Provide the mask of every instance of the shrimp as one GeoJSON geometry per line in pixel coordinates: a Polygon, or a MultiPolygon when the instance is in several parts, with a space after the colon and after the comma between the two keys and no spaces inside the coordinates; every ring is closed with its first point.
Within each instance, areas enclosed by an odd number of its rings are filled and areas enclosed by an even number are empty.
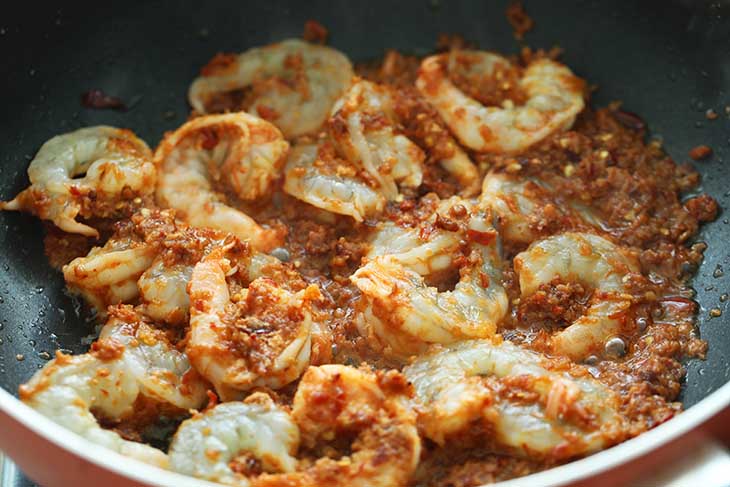
{"type": "Polygon", "coordinates": [[[253,104],[243,107],[249,112],[266,118],[273,123],[290,139],[314,132],[320,128],[326,120],[333,104],[349,86],[353,73],[352,65],[345,55],[333,48],[312,44],[296,39],[290,39],[275,44],[251,49],[237,56],[217,57],[202,71],[202,75],[194,80],[189,89],[188,96],[191,105],[199,113],[209,113],[225,94],[252,87],[253,104]]]}
{"type": "Polygon", "coordinates": [[[478,194],[480,177],[479,172],[475,164],[463,149],[455,144],[453,144],[453,151],[451,155],[439,158],[439,164],[450,174],[455,178],[462,188],[459,194],[463,196],[468,197],[478,194]]]}
{"type": "Polygon", "coordinates": [[[147,243],[131,237],[126,236],[110,238],[103,247],[94,247],[85,257],[78,257],[62,268],[66,283],[70,291],[79,294],[96,309],[97,313],[104,315],[108,306],[115,304],[132,302],[139,294],[137,282],[141,275],[151,266],[156,254],[155,247],[147,243]]]}
{"type": "Polygon", "coordinates": [[[420,457],[421,445],[416,426],[416,416],[407,404],[412,392],[402,375],[394,371],[373,373],[367,369],[332,364],[309,368],[300,381],[293,401],[292,416],[300,430],[302,445],[312,450],[321,444],[335,438],[354,437],[349,455],[338,459],[323,456],[308,466],[302,461],[298,470],[290,473],[263,474],[252,484],[257,487],[292,487],[322,485],[356,487],[392,487],[405,486],[415,470],[420,457]]]}
{"type": "Polygon", "coordinates": [[[0,202],[0,210],[25,210],[53,223],[63,231],[93,237],[99,237],[98,230],[75,220],[79,216],[86,218],[119,216],[121,211],[133,205],[142,203],[142,197],[150,196],[157,177],[155,166],[151,163],[151,152],[147,145],[130,131],[106,126],[93,126],[54,137],[44,144],[29,165],[28,172],[31,185],[10,202],[0,202]]]}
{"type": "Polygon", "coordinates": [[[481,178],[477,167],[467,154],[458,144],[437,112],[420,94],[415,88],[405,87],[394,91],[394,109],[406,135],[426,151],[430,162],[436,162],[460,184],[461,188],[460,195],[467,197],[472,197],[479,193],[481,178]]]}
{"type": "Polygon", "coordinates": [[[427,437],[444,446],[448,440],[463,442],[470,433],[487,431],[491,437],[478,440],[483,445],[485,440],[490,440],[497,451],[533,458],[537,455],[554,459],[563,459],[596,451],[621,440],[627,425],[618,412],[619,400],[616,394],[576,366],[576,377],[567,372],[551,371],[547,358],[506,341],[473,340],[455,344],[420,357],[402,371],[414,387],[421,409],[419,424],[427,437]]]}
{"type": "Polygon", "coordinates": [[[157,177],[157,172],[151,160],[151,152],[145,143],[128,130],[100,125],[95,127],[88,127],[54,137],[43,144],[28,168],[31,185],[11,201],[0,202],[0,210],[25,210],[51,222],[66,233],[77,233],[91,237],[100,237],[97,230],[75,219],[79,216],[85,218],[119,216],[121,210],[142,201],[141,197],[150,196],[157,177]]]}
{"type": "Polygon", "coordinates": [[[113,308],[110,312],[110,317],[100,333],[100,341],[124,346],[122,358],[131,374],[137,379],[141,394],[147,397],[183,410],[200,408],[207,400],[207,385],[191,366],[185,354],[177,350],[164,332],[145,320],[141,314],[126,304],[113,308]]]}
{"type": "Polygon", "coordinates": [[[355,321],[361,334],[372,342],[382,346],[386,355],[400,360],[423,352],[429,344],[438,343],[446,344],[469,338],[487,338],[495,334],[497,324],[508,310],[507,295],[501,283],[501,261],[499,251],[498,235],[491,224],[491,216],[488,210],[477,207],[462,226],[463,239],[471,244],[472,252],[465,258],[466,264],[460,271],[461,277],[453,291],[440,292],[437,288],[428,286],[421,275],[405,266],[394,256],[377,256],[355,272],[350,279],[362,293],[357,309],[355,321]]]}
{"type": "Polygon", "coordinates": [[[513,153],[523,151],[556,131],[568,129],[584,106],[583,93],[584,82],[578,78],[565,66],[549,59],[537,59],[528,65],[519,84],[527,96],[526,104],[517,107],[509,100],[504,102],[502,107],[486,107],[463,93],[449,79],[447,66],[454,61],[467,66],[470,71],[478,75],[491,76],[499,66],[509,65],[509,61],[495,54],[481,51],[455,51],[450,53],[428,57],[422,62],[416,86],[426,99],[433,105],[462,144],[473,150],[481,152],[513,153]]]}
{"type": "Polygon", "coordinates": [[[528,249],[514,257],[514,267],[519,277],[521,296],[530,296],[541,286],[549,283],[556,278],[572,281],[576,280],[594,288],[587,313],[553,337],[552,344],[554,353],[565,355],[575,360],[583,359],[591,353],[600,352],[608,338],[621,334],[628,310],[632,304],[632,297],[628,292],[626,281],[628,274],[640,272],[637,257],[603,238],[593,234],[568,232],[533,243],[528,249]]]}
{"type": "Polygon", "coordinates": [[[333,106],[333,115],[329,122],[329,132],[340,151],[347,160],[357,163],[379,185],[379,191],[390,202],[398,196],[398,185],[414,188],[420,186],[422,179],[422,165],[425,155],[421,149],[406,137],[394,132],[395,117],[392,95],[386,87],[362,80],[357,80],[342,98],[333,106]]]}
{"type": "Polygon", "coordinates": [[[133,405],[139,393],[139,385],[122,360],[103,361],[92,353],[75,356],[65,355],[59,352],[56,357],[35,374],[31,380],[19,388],[19,396],[23,402],[58,424],[96,444],[141,461],[164,468],[168,466],[167,454],[153,447],[123,439],[118,433],[102,428],[92,413],[92,409],[111,419],[121,418],[133,411],[133,405]]]}
{"type": "Polygon", "coordinates": [[[270,123],[242,112],[237,113],[199,117],[188,122],[164,139],[155,152],[154,160],[160,172],[157,194],[157,201],[164,206],[174,208],[194,226],[212,228],[232,233],[242,240],[249,240],[257,249],[268,250],[281,244],[282,235],[275,229],[263,228],[245,213],[226,204],[212,187],[212,182],[223,179],[242,200],[255,200],[270,192],[272,183],[278,176],[289,146],[279,131],[270,123]]]}
{"type": "Polygon", "coordinates": [[[455,212],[467,212],[473,210],[473,204],[468,200],[456,196],[439,202],[432,214],[416,227],[405,227],[395,222],[388,220],[380,222],[374,233],[369,238],[370,248],[365,257],[371,260],[379,256],[391,256],[400,264],[422,276],[431,276],[452,268],[454,258],[460,255],[463,239],[461,229],[458,225],[451,230],[436,226],[436,222],[444,218],[450,219],[455,212]]]}
{"type": "Polygon", "coordinates": [[[387,88],[362,80],[357,80],[333,108],[333,115],[327,123],[328,138],[316,144],[304,142],[293,149],[286,165],[284,190],[296,198],[328,211],[351,216],[358,222],[381,212],[387,202],[396,200],[400,197],[399,186],[413,188],[420,186],[423,174],[422,166],[425,155],[419,147],[406,137],[395,132],[396,117],[394,112],[392,95],[387,88]]]}
{"type": "Polygon", "coordinates": [[[192,369],[185,356],[174,348],[163,332],[153,327],[129,306],[120,306],[110,310],[110,318],[102,330],[101,337],[87,354],[72,356],[57,352],[56,358],[47,364],[18,390],[21,400],[60,425],[93,442],[127,456],[165,468],[169,465],[167,455],[153,447],[123,439],[116,432],[104,429],[99,424],[92,411],[112,420],[119,420],[134,414],[135,402],[142,396],[184,411],[202,406],[207,399],[206,385],[192,369]]]}
{"type": "Polygon", "coordinates": [[[81,295],[94,306],[100,315],[104,315],[109,305],[134,302],[139,297],[145,306],[145,314],[156,321],[171,324],[187,323],[188,309],[188,298],[186,288],[193,266],[213,247],[233,238],[215,230],[191,228],[174,219],[173,213],[168,210],[158,210],[142,209],[128,220],[118,222],[115,232],[103,247],[95,247],[86,256],[75,259],[63,268],[64,277],[70,290],[81,295]]]}
{"type": "Polygon", "coordinates": [[[312,285],[294,293],[267,276],[258,277],[232,296],[225,278],[246,265],[244,261],[234,264],[224,256],[227,247],[220,247],[212,252],[194,267],[189,286],[191,307],[189,339],[185,350],[197,370],[212,383],[223,400],[237,399],[245,391],[257,386],[279,388],[297,379],[309,363],[311,351],[311,302],[321,298],[317,286],[312,285]]]}
{"type": "Polygon", "coordinates": [[[164,259],[157,258],[144,272],[139,278],[136,284],[143,303],[146,315],[155,320],[173,325],[186,325],[189,317],[189,297],[187,293],[187,286],[192,275],[193,266],[185,263],[179,263],[167,264],[164,259]]]}
{"type": "Polygon", "coordinates": [[[533,217],[539,209],[550,205],[558,216],[553,215],[552,219],[560,218],[562,222],[561,227],[567,227],[579,229],[596,229],[601,228],[601,223],[592,211],[576,202],[570,201],[552,204],[556,196],[547,183],[535,180],[521,180],[499,173],[488,173],[483,182],[481,200],[486,204],[490,205],[498,216],[500,233],[506,241],[526,245],[536,240],[542,236],[540,230],[535,226],[533,217]]]}
{"type": "Polygon", "coordinates": [[[386,198],[363,181],[356,178],[357,170],[353,165],[335,156],[331,144],[325,142],[319,145],[306,143],[297,144],[290,152],[285,169],[284,191],[298,199],[319,208],[338,214],[348,215],[360,222],[369,216],[377,214],[385,208],[386,198]]]}
{"type": "Polygon", "coordinates": [[[298,463],[294,457],[300,441],[298,428],[287,411],[275,404],[269,395],[257,391],[241,402],[231,402],[219,404],[183,422],[175,433],[169,449],[170,465],[172,470],[191,476],[224,484],[238,486],[251,485],[243,472],[230,468],[242,454],[251,455],[260,462],[264,471],[274,473],[294,471],[298,463]]]}

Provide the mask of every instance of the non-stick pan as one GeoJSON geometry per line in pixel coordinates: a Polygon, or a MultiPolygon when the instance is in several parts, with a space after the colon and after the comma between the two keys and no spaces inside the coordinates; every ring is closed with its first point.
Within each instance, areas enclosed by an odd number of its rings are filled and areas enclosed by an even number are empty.
{"type": "MultiPolygon", "coordinates": [[[[520,49],[505,18],[503,1],[449,1],[287,2],[270,0],[254,2],[145,2],[129,0],[118,3],[100,2],[71,6],[45,6],[18,1],[0,17],[0,92],[3,115],[0,119],[0,199],[9,199],[27,185],[26,167],[37,149],[48,137],[83,126],[101,123],[132,128],[153,147],[165,131],[179,126],[187,118],[186,88],[200,68],[217,51],[235,52],[300,34],[305,20],[316,19],[330,29],[330,43],[357,61],[379,57],[388,46],[419,55],[431,51],[439,33],[459,33],[482,48],[510,53],[520,49]],[[128,111],[87,109],[80,104],[81,93],[96,88],[124,99],[128,111]]],[[[575,72],[598,87],[591,101],[598,107],[616,99],[647,120],[651,137],[663,139],[665,148],[679,163],[688,160],[688,150],[701,143],[713,147],[714,157],[695,164],[703,177],[702,190],[714,196],[723,208],[730,207],[728,165],[723,161],[730,156],[730,5],[724,2],[610,1],[526,1],[526,8],[537,24],[523,42],[533,47],[561,46],[565,51],[563,59],[575,72]],[[708,108],[720,115],[715,121],[705,117],[708,108]]],[[[12,394],[59,348],[82,353],[95,326],[78,301],[65,293],[62,276],[48,265],[43,252],[43,226],[34,217],[3,211],[0,215],[0,387],[12,394]]],[[[537,479],[538,484],[576,480],[622,464],[690,431],[730,405],[730,365],[730,312],[720,296],[730,291],[730,224],[723,213],[716,221],[703,227],[698,239],[708,243],[705,260],[693,282],[701,308],[698,328],[710,345],[706,361],[689,361],[682,397],[687,412],[654,431],[599,455],[561,468],[558,474],[537,479]],[[722,317],[709,318],[710,308],[720,308],[722,317]]],[[[134,472],[135,479],[184,486],[184,482],[154,476],[149,469],[84,444],[35,415],[0,390],[0,447],[17,458],[29,475],[48,485],[62,485],[74,469],[114,485],[123,485],[125,472],[134,472]]],[[[620,479],[629,469],[613,470],[614,479],[620,479]]]]}

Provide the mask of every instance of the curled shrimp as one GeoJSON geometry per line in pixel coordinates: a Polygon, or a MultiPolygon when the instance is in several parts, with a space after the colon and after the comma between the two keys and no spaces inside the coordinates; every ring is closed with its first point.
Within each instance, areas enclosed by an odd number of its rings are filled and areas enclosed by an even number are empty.
{"type": "Polygon", "coordinates": [[[186,355],[175,347],[165,332],[151,324],[136,310],[127,305],[112,308],[107,322],[101,331],[99,340],[104,343],[123,346],[122,358],[131,374],[137,379],[141,394],[148,398],[185,410],[200,408],[207,400],[207,385],[192,367],[186,355]]]}
{"type": "Polygon", "coordinates": [[[420,357],[412,364],[404,368],[403,373],[413,385],[421,408],[419,423],[426,436],[442,445],[450,441],[465,441],[472,432],[488,432],[489,437],[476,439],[481,445],[489,441],[497,451],[529,457],[539,456],[560,459],[586,454],[606,447],[621,440],[626,424],[618,412],[619,402],[617,395],[581,369],[572,373],[550,370],[549,359],[505,341],[473,340],[455,344],[420,357]]]}
{"type": "Polygon", "coordinates": [[[18,390],[21,400],[55,422],[92,442],[145,462],[165,468],[169,465],[167,455],[153,447],[126,440],[113,431],[104,429],[100,426],[92,410],[108,419],[117,420],[133,415],[135,402],[141,396],[181,409],[200,407],[206,400],[205,385],[191,368],[184,355],[173,347],[162,332],[153,328],[128,307],[121,307],[112,311],[111,317],[102,332],[102,336],[89,353],[75,356],[59,353],[18,390]]]}
{"type": "Polygon", "coordinates": [[[535,180],[522,180],[499,173],[488,173],[483,180],[481,200],[492,208],[498,217],[500,233],[506,241],[521,244],[528,244],[542,237],[540,229],[535,226],[533,217],[539,209],[543,209],[550,205],[552,220],[561,219],[560,228],[588,229],[601,227],[600,221],[589,209],[578,203],[571,201],[565,201],[555,204],[556,196],[548,184],[544,182],[535,180]]]}
{"type": "Polygon", "coordinates": [[[272,45],[251,49],[237,56],[220,56],[214,59],[193,82],[189,88],[188,97],[193,108],[200,113],[212,113],[226,94],[252,86],[253,102],[248,106],[224,107],[235,110],[244,108],[251,113],[261,116],[275,124],[288,139],[314,132],[325,122],[334,103],[348,87],[353,74],[352,65],[345,55],[333,48],[312,44],[296,39],[289,39],[272,45]]]}
{"type": "MultiPolygon", "coordinates": [[[[379,256],[389,256],[405,267],[423,276],[435,276],[452,268],[454,258],[460,255],[463,242],[463,229],[457,224],[452,228],[444,228],[444,225],[438,226],[442,218],[451,219],[455,213],[473,211],[474,205],[468,200],[456,196],[448,199],[440,201],[431,214],[416,226],[408,227],[389,220],[381,221],[369,238],[370,247],[366,257],[371,260],[379,256]]],[[[447,227],[453,222],[449,220],[447,227]]]]}
{"type": "Polygon", "coordinates": [[[191,307],[190,316],[190,336],[185,350],[198,371],[212,383],[222,400],[230,400],[241,396],[243,392],[257,386],[279,388],[297,379],[309,363],[311,352],[311,302],[320,298],[318,287],[312,285],[294,293],[266,276],[253,279],[248,286],[232,295],[225,277],[245,268],[244,260],[236,264],[224,257],[226,248],[222,247],[212,252],[194,267],[189,286],[191,307]]]}
{"type": "Polygon", "coordinates": [[[437,288],[428,286],[421,275],[405,266],[395,256],[379,256],[368,262],[349,278],[362,292],[357,308],[356,322],[359,332],[372,342],[382,346],[386,355],[401,359],[423,352],[429,344],[437,343],[446,344],[470,338],[486,338],[495,334],[497,324],[508,310],[507,295],[501,283],[501,262],[498,245],[497,233],[492,226],[489,212],[477,207],[461,226],[462,237],[471,245],[472,250],[465,259],[466,265],[460,269],[460,279],[453,290],[440,292],[437,288]]]}
{"type": "Polygon", "coordinates": [[[253,200],[261,197],[270,191],[272,183],[278,176],[289,146],[276,127],[259,118],[241,112],[228,114],[199,117],[188,122],[164,139],[155,152],[154,160],[160,172],[157,193],[158,203],[175,209],[193,226],[212,228],[232,233],[242,240],[249,240],[254,247],[264,250],[270,249],[280,244],[282,236],[277,230],[264,228],[243,212],[226,204],[212,186],[212,181],[223,180],[242,200],[253,200]]]}
{"type": "Polygon", "coordinates": [[[100,315],[104,315],[109,305],[134,302],[140,297],[145,309],[144,313],[155,321],[170,324],[187,323],[189,303],[186,289],[193,266],[213,247],[232,237],[215,230],[192,228],[176,220],[170,210],[152,210],[144,208],[129,219],[119,222],[115,232],[103,247],[94,247],[86,256],[77,258],[62,268],[69,290],[81,295],[94,306],[100,315]]]}
{"type": "Polygon", "coordinates": [[[298,471],[289,473],[263,474],[252,483],[257,487],[287,486],[292,487],[323,485],[355,487],[395,487],[407,485],[419,461],[421,445],[416,426],[415,415],[407,404],[411,392],[402,375],[396,372],[376,373],[342,365],[331,364],[309,368],[300,381],[293,403],[292,416],[299,427],[302,446],[314,451],[318,446],[335,438],[354,437],[349,455],[338,459],[323,456],[309,465],[301,460],[298,471]]]}
{"type": "Polygon", "coordinates": [[[331,212],[350,215],[359,222],[382,211],[387,201],[393,201],[399,198],[399,187],[417,188],[422,182],[422,165],[425,155],[420,148],[406,137],[395,132],[396,117],[394,112],[392,95],[387,88],[364,80],[357,80],[333,108],[333,115],[327,124],[329,138],[316,145],[305,142],[293,149],[287,162],[284,190],[293,196],[308,203],[331,212]]]}
{"type": "Polygon", "coordinates": [[[468,67],[470,72],[483,76],[491,76],[499,66],[509,66],[509,61],[496,54],[480,51],[454,51],[450,53],[428,57],[422,62],[416,85],[425,98],[434,106],[461,143],[473,150],[483,152],[512,153],[522,151],[553,133],[570,127],[576,116],[584,107],[583,92],[584,82],[575,76],[566,66],[548,59],[539,59],[531,62],[525,69],[519,84],[526,94],[527,100],[524,105],[516,106],[509,100],[503,103],[503,107],[485,106],[460,91],[449,79],[448,70],[450,63],[457,62],[468,67]]]}
{"type": "Polygon", "coordinates": [[[627,312],[632,304],[632,297],[628,292],[625,278],[631,273],[639,273],[639,265],[636,257],[602,237],[590,234],[569,232],[535,242],[525,251],[517,255],[514,260],[514,267],[519,276],[521,295],[527,297],[556,278],[568,281],[578,281],[594,289],[586,313],[552,338],[554,353],[563,354],[577,361],[592,353],[600,354],[607,339],[621,334],[627,312]]]}
{"type": "Polygon", "coordinates": [[[109,305],[121,303],[128,303],[136,299],[139,294],[137,282],[140,277],[153,263],[156,253],[154,246],[129,236],[110,238],[103,247],[94,247],[86,256],[78,257],[63,267],[64,278],[70,291],[79,294],[96,309],[99,314],[103,315],[109,305]]]}
{"type": "Polygon", "coordinates": [[[297,460],[293,457],[299,445],[299,430],[288,412],[278,405],[266,393],[256,392],[249,396],[242,402],[231,402],[219,404],[183,422],[175,433],[169,449],[170,465],[172,470],[191,476],[224,484],[238,486],[250,485],[246,474],[239,469],[235,470],[230,466],[244,455],[250,455],[260,462],[263,470],[270,473],[291,472],[297,467],[297,460]]]}
{"type": "Polygon", "coordinates": [[[104,361],[91,354],[70,356],[58,353],[55,359],[51,361],[28,382],[20,388],[20,398],[24,402],[58,424],[96,444],[103,446],[124,455],[164,468],[168,467],[168,458],[162,451],[147,445],[126,440],[115,432],[101,428],[92,412],[92,408],[110,418],[120,418],[132,411],[133,404],[139,393],[139,388],[136,380],[122,361],[104,361]]]}
{"type": "Polygon", "coordinates": [[[134,199],[151,195],[156,179],[156,170],[151,161],[151,152],[147,145],[130,131],[106,126],[97,126],[84,128],[52,138],[44,144],[29,165],[28,172],[31,185],[10,202],[0,202],[0,210],[25,210],[53,223],[63,231],[93,237],[99,237],[98,230],[75,220],[79,216],[86,218],[94,216],[100,217],[119,216],[121,210],[135,204],[134,199]]]}
{"type": "Polygon", "coordinates": [[[391,202],[398,196],[398,185],[415,188],[422,184],[422,165],[425,155],[420,148],[406,137],[394,131],[395,118],[392,95],[388,88],[363,80],[357,80],[333,108],[333,115],[329,122],[329,132],[341,152],[347,160],[358,163],[371,179],[377,183],[380,192],[391,202]]]}
{"type": "Polygon", "coordinates": [[[294,146],[289,154],[285,170],[284,191],[291,195],[316,207],[338,214],[349,215],[359,222],[382,211],[386,203],[384,196],[366,183],[356,178],[357,168],[347,161],[336,156],[332,144],[327,141],[319,144],[301,143],[294,146]]]}
{"type": "Polygon", "coordinates": [[[408,137],[424,148],[431,162],[436,162],[460,184],[461,188],[460,195],[467,197],[475,196],[479,191],[481,178],[477,167],[467,154],[458,144],[437,112],[420,94],[415,88],[408,87],[395,90],[393,96],[395,101],[394,108],[399,121],[408,137]]]}

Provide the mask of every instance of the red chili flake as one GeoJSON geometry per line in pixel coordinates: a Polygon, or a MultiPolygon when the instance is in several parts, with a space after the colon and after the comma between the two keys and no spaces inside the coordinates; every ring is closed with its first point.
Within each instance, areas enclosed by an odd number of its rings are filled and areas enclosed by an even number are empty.
{"type": "Polygon", "coordinates": [[[687,200],[684,204],[684,206],[691,215],[700,222],[709,222],[715,219],[719,211],[719,207],[717,201],[707,194],[703,194],[687,200]]]}
{"type": "Polygon", "coordinates": [[[323,25],[318,22],[314,20],[306,20],[304,27],[303,38],[305,41],[320,44],[325,44],[328,36],[328,31],[323,25]]]}
{"type": "Polygon", "coordinates": [[[211,409],[216,406],[219,402],[219,399],[216,393],[210,390],[206,390],[206,394],[208,398],[208,402],[206,406],[205,410],[211,409]]]}
{"type": "Polygon", "coordinates": [[[535,24],[533,19],[527,14],[521,1],[512,1],[508,6],[506,10],[506,16],[508,21],[512,27],[515,39],[520,40],[524,39],[524,34],[529,31],[532,30],[535,24]]]}
{"type": "Polygon", "coordinates": [[[123,101],[118,97],[108,95],[101,90],[97,89],[93,89],[86,92],[81,95],[81,103],[84,107],[96,109],[111,109],[124,111],[128,108],[123,101]]]}
{"type": "Polygon", "coordinates": [[[272,108],[265,105],[258,105],[256,108],[258,115],[265,120],[270,121],[276,120],[280,115],[276,110],[272,108]]]}
{"type": "Polygon", "coordinates": [[[414,209],[416,205],[414,200],[405,200],[399,204],[399,209],[402,211],[407,212],[405,211],[410,211],[414,209]]]}
{"type": "Polygon", "coordinates": [[[458,231],[459,227],[458,223],[437,213],[435,223],[434,221],[434,226],[438,228],[444,229],[444,230],[453,232],[458,231]]]}
{"type": "Polygon", "coordinates": [[[497,235],[496,231],[491,231],[483,232],[471,229],[467,229],[467,236],[470,241],[475,242],[482,245],[489,245],[496,239],[497,235]]]}
{"type": "Polygon", "coordinates": [[[201,147],[206,150],[210,150],[214,149],[217,145],[219,141],[218,135],[213,131],[209,131],[207,130],[202,132],[203,139],[201,143],[201,147]]]}
{"type": "Polygon", "coordinates": [[[689,151],[689,156],[696,161],[699,160],[705,159],[711,156],[713,152],[710,146],[704,145],[698,145],[689,151]]]}
{"type": "Polygon", "coordinates": [[[638,131],[645,129],[645,124],[643,120],[637,115],[631,112],[620,110],[614,110],[613,113],[614,118],[622,125],[630,129],[638,131]]]}

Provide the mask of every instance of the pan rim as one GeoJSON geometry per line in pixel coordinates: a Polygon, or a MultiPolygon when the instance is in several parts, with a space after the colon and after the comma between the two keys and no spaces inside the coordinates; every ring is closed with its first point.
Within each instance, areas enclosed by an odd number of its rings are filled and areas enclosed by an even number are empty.
{"type": "MultiPolygon", "coordinates": [[[[653,429],[625,442],[582,459],[541,472],[493,484],[496,487],[547,487],[563,485],[585,479],[614,468],[649,453],[704,423],[730,404],[730,381],[705,398],[677,416],[653,429]]],[[[158,468],[99,446],[57,424],[18,400],[4,389],[0,388],[0,410],[25,427],[56,446],[92,464],[144,485],[155,485],[167,487],[188,487],[221,485],[158,468]]]]}

